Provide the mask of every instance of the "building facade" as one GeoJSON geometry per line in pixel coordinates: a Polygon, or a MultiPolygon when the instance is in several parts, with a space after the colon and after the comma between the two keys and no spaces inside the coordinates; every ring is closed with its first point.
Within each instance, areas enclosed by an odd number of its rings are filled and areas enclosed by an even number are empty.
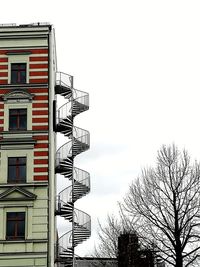
{"type": "MultiPolygon", "coordinates": [[[[116,258],[106,258],[88,257],[84,257],[82,258],[76,259],[75,267],[118,267],[118,259],[116,258]]],[[[141,267],[143,267],[142,265],[141,267]]]]}
{"type": "Polygon", "coordinates": [[[39,266],[43,267],[50,266],[73,266],[74,250],[77,245],[89,237],[90,233],[90,217],[74,208],[75,201],[89,192],[89,174],[73,166],[74,157],[89,148],[89,133],[73,125],[73,120],[76,115],[88,109],[88,94],[74,89],[72,76],[57,72],[54,29],[50,24],[39,23],[26,25],[0,25],[0,266],[16,266],[20,267],[39,266]],[[60,236],[56,228],[56,216],[63,216],[70,224],[71,228],[69,232],[60,236]],[[56,173],[59,173],[72,183],[69,187],[64,187],[61,193],[56,194],[56,173]],[[56,132],[61,132],[68,138],[66,144],[56,151],[56,132]],[[56,97],[57,93],[66,98],[66,104],[57,110],[56,97]]]}

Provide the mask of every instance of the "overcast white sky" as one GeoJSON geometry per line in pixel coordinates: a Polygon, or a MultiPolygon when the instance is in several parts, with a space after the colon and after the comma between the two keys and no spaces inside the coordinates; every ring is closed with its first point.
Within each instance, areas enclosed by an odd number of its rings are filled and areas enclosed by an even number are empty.
{"type": "Polygon", "coordinates": [[[91,134],[91,149],[77,157],[75,165],[90,172],[92,186],[91,193],[77,202],[77,206],[92,215],[93,231],[92,238],[78,247],[76,252],[81,255],[91,252],[94,242],[97,217],[103,222],[107,214],[117,211],[116,202],[122,199],[131,181],[140,174],[141,168],[154,164],[157,151],[162,144],[169,144],[174,142],[181,148],[185,147],[195,159],[200,160],[200,104],[200,1],[152,0],[62,0],[54,1],[50,0],[16,1],[7,0],[1,3],[1,12],[0,23],[9,23],[14,22],[19,24],[35,22],[50,22],[55,26],[56,32],[58,69],[75,76],[75,88],[89,92],[90,96],[90,110],[78,116],[75,120],[75,125],[89,130],[91,134]]]}

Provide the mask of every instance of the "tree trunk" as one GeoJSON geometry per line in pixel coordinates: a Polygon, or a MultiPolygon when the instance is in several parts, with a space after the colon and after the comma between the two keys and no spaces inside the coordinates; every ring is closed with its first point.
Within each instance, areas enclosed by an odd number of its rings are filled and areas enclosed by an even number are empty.
{"type": "Polygon", "coordinates": [[[181,250],[177,250],[176,253],[176,263],[175,267],[183,267],[183,260],[181,250]]]}

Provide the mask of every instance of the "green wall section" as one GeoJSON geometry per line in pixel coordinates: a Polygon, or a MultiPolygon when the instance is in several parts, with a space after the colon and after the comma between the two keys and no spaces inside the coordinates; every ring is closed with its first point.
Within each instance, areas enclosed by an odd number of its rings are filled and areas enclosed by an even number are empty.
{"type": "Polygon", "coordinates": [[[12,256],[5,258],[6,259],[1,258],[0,262],[0,266],[3,267],[9,267],[13,266],[18,267],[31,267],[35,266],[40,267],[46,267],[47,265],[47,261],[46,257],[41,257],[41,255],[36,256],[38,257],[32,258],[31,256],[23,257],[20,258],[13,255],[12,256]],[[13,260],[13,256],[16,258],[14,259],[13,260]]]}

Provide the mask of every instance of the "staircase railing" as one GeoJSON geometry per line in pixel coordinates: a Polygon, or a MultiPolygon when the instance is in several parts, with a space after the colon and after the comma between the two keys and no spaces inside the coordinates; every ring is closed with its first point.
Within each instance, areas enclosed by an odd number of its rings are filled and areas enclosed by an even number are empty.
{"type": "Polygon", "coordinates": [[[60,167],[59,166],[64,168],[65,165],[63,164],[65,163],[64,160],[68,157],[72,155],[72,141],[70,141],[64,144],[57,150],[56,155],[56,164],[55,162],[56,167],[60,167]]]}
{"type": "MultiPolygon", "coordinates": [[[[78,237],[84,240],[89,236],[91,229],[91,221],[90,216],[86,213],[78,209],[74,209],[75,211],[74,221],[75,225],[75,229],[77,228],[82,229],[85,234],[84,236],[83,236],[78,237]],[[86,229],[86,233],[85,231],[86,229]]],[[[68,231],[68,232],[63,234],[58,240],[58,246],[62,248],[69,248],[72,244],[72,231],[68,231]]]]}
{"type": "MultiPolygon", "coordinates": [[[[86,94],[81,96],[74,98],[74,101],[77,101],[75,102],[71,101],[70,99],[67,103],[64,104],[58,109],[56,117],[57,119],[57,123],[58,123],[70,116],[74,116],[77,114],[73,114],[73,105],[77,105],[77,103],[80,105],[82,105],[82,111],[85,111],[89,109],[89,96],[90,95],[86,94]],[[83,108],[84,105],[84,110],[83,108]]],[[[82,91],[78,91],[81,92],[82,94],[82,91]]],[[[76,91],[75,89],[74,92],[76,91]]]]}
{"type": "MultiPolygon", "coordinates": [[[[57,206],[56,204],[57,209],[59,209],[66,205],[67,203],[72,202],[73,202],[73,194],[72,187],[71,185],[65,188],[61,191],[60,191],[58,196],[57,197],[57,206]]],[[[76,185],[76,182],[80,183],[81,185],[86,187],[87,189],[82,193],[82,197],[83,196],[87,194],[89,192],[90,188],[90,181],[89,177],[86,178],[82,180],[78,181],[75,182],[76,185]]],[[[81,196],[79,197],[80,199],[81,197],[81,196]]]]}
{"type": "Polygon", "coordinates": [[[57,118],[57,124],[61,122],[63,120],[70,116],[72,108],[71,106],[72,106],[71,102],[68,102],[64,104],[57,110],[56,120],[57,118]]]}
{"type": "Polygon", "coordinates": [[[64,163],[63,161],[68,157],[72,157],[73,155],[73,143],[77,141],[85,145],[83,147],[84,151],[81,151],[80,153],[85,151],[85,150],[89,149],[90,140],[90,136],[88,131],[77,127],[74,127],[74,131],[73,132],[75,136],[72,140],[64,144],[57,150],[56,155],[56,167],[59,165],[63,165],[64,167],[64,163]]]}
{"type": "Polygon", "coordinates": [[[88,149],[90,144],[90,135],[87,130],[73,126],[73,120],[75,116],[89,109],[89,94],[83,91],[77,90],[73,88],[73,76],[60,72],[56,76],[56,83],[55,87],[56,93],[64,96],[68,101],[58,109],[56,118],[57,125],[56,130],[62,133],[70,139],[69,141],[64,144],[57,150],[55,164],[56,168],[56,172],[61,174],[73,182],[72,184],[61,191],[58,196],[56,202],[56,215],[60,215],[72,223],[72,230],[62,235],[58,240],[58,250],[60,262],[64,262],[65,266],[73,266],[74,254],[74,248],[80,243],[88,238],[91,232],[91,220],[88,214],[78,209],[74,208],[75,201],[85,195],[90,191],[90,176],[88,172],[73,166],[74,157],[88,149]]]}
{"type": "Polygon", "coordinates": [[[74,100],[80,103],[81,104],[85,105],[89,107],[89,94],[86,92],[80,90],[74,89],[73,90],[73,96],[74,100]]]}
{"type": "Polygon", "coordinates": [[[85,181],[84,185],[88,186],[90,189],[90,174],[84,170],[80,169],[81,168],[74,167],[73,174],[74,180],[75,180],[80,182],[85,181]]]}
{"type": "Polygon", "coordinates": [[[72,89],[73,87],[73,76],[70,75],[63,72],[56,72],[56,85],[64,86],[68,87],[72,89]]]}
{"type": "Polygon", "coordinates": [[[71,230],[65,233],[59,238],[57,244],[58,244],[57,248],[58,246],[58,255],[64,254],[66,251],[66,250],[71,248],[72,246],[72,232],[71,230]]]}
{"type": "Polygon", "coordinates": [[[84,228],[89,231],[91,230],[91,222],[90,215],[78,209],[73,209],[75,210],[75,214],[74,219],[75,223],[83,228],[84,228]]]}

